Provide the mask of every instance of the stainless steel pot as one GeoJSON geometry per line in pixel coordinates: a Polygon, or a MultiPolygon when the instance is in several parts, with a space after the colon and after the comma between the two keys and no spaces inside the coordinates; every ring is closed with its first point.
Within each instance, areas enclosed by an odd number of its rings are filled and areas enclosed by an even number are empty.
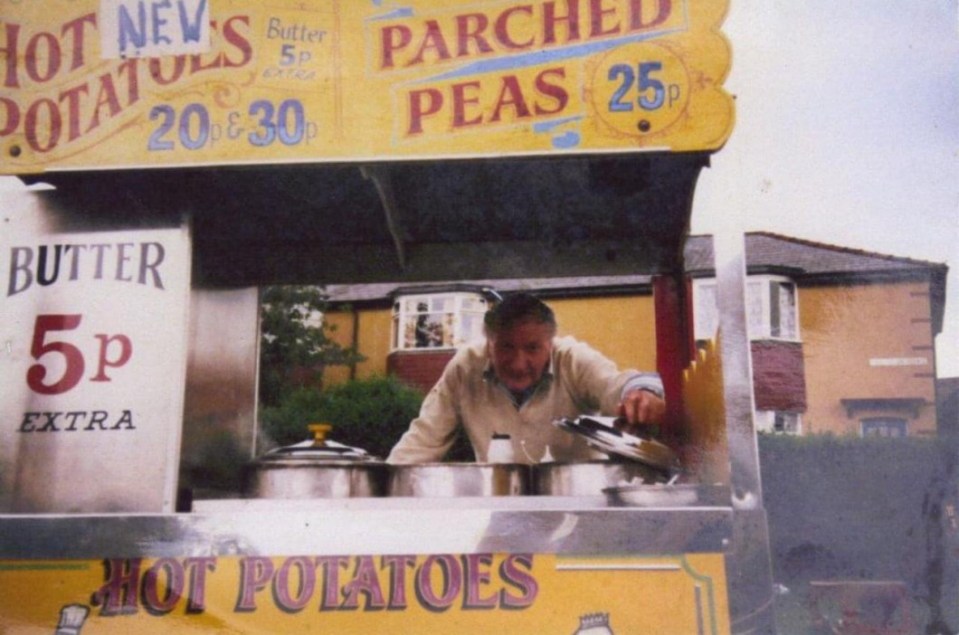
{"type": "Polygon", "coordinates": [[[530,490],[530,471],[527,465],[507,463],[429,463],[412,465],[391,465],[387,491],[390,496],[433,497],[503,496],[514,496],[528,494],[530,490]]]}
{"type": "Polygon", "coordinates": [[[287,499],[342,498],[382,496],[385,492],[387,476],[387,466],[381,459],[372,456],[360,449],[325,440],[332,427],[327,424],[313,424],[308,427],[315,438],[295,445],[275,449],[265,454],[247,466],[244,475],[243,495],[248,498],[287,499]]]}
{"type": "Polygon", "coordinates": [[[533,467],[534,491],[538,495],[579,496],[603,495],[606,489],[620,486],[665,483],[680,473],[680,464],[677,456],[669,447],[653,439],[632,435],[621,430],[616,417],[582,416],[575,419],[557,419],[552,423],[561,429],[586,439],[589,445],[609,455],[611,459],[576,463],[541,463],[533,467]]]}
{"type": "Polygon", "coordinates": [[[603,495],[606,489],[627,484],[642,484],[665,483],[670,478],[668,473],[636,461],[616,460],[601,460],[575,463],[543,463],[533,466],[533,490],[537,495],[579,496],[603,495]]]}

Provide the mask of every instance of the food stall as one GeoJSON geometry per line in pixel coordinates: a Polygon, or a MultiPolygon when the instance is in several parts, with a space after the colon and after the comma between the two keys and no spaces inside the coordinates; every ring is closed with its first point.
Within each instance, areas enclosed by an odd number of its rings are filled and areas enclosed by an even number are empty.
{"type": "Polygon", "coordinates": [[[3,370],[0,442],[0,581],[0,627],[7,633],[50,627],[60,632],[230,631],[439,632],[766,632],[773,629],[768,544],[756,450],[742,292],[745,269],[741,236],[717,237],[716,258],[722,337],[700,352],[691,343],[690,298],[682,258],[697,177],[733,131],[733,99],[722,89],[731,53],[719,29],[728,6],[723,0],[610,0],[442,2],[438,0],[253,4],[227,0],[78,0],[40,6],[3,0],[0,22],[0,166],[25,186],[2,194],[3,370]],[[238,467],[261,454],[256,431],[258,287],[271,284],[412,283],[494,278],[632,274],[655,275],[657,357],[671,413],[660,439],[683,466],[661,482],[579,491],[503,495],[240,498],[202,495],[204,463],[233,459],[238,467]]]}

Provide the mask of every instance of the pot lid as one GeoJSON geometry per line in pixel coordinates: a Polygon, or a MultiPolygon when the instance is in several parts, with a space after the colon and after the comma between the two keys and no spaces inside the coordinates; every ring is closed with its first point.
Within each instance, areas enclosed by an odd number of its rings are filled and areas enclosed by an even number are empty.
{"type": "Polygon", "coordinates": [[[590,416],[582,416],[575,419],[560,418],[552,423],[562,429],[585,438],[589,445],[607,454],[612,454],[643,463],[649,466],[672,474],[680,471],[681,467],[678,457],[669,447],[658,441],[630,434],[615,428],[616,417],[590,416]]]}
{"type": "Polygon", "coordinates": [[[298,459],[314,461],[346,461],[381,462],[379,458],[372,455],[362,448],[352,447],[325,438],[334,427],[329,424],[308,424],[309,431],[313,434],[313,438],[295,444],[274,449],[263,455],[260,459],[268,461],[298,459]]]}

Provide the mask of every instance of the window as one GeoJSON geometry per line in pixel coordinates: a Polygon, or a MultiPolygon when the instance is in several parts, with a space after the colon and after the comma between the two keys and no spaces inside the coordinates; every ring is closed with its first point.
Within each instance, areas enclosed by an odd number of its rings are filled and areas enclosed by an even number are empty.
{"type": "Polygon", "coordinates": [[[693,286],[693,311],[695,340],[708,340],[715,339],[718,330],[719,320],[716,292],[716,284],[713,279],[707,280],[695,280],[693,286]]]}
{"type": "Polygon", "coordinates": [[[763,314],[760,321],[755,324],[750,324],[750,331],[756,334],[756,337],[764,337],[793,340],[798,339],[796,315],[796,293],[795,284],[788,281],[771,278],[757,283],[758,289],[754,292],[761,296],[763,304],[763,314]]]}
{"type": "Polygon", "coordinates": [[[905,437],[907,434],[907,422],[905,419],[896,417],[874,417],[861,419],[861,436],[866,437],[872,436],[879,437],[905,437]]]}
{"type": "MultiPolygon", "coordinates": [[[[785,278],[770,276],[749,276],[746,285],[746,302],[747,324],[750,339],[776,339],[799,340],[796,284],[785,278]]],[[[716,299],[716,283],[714,279],[694,280],[694,320],[695,338],[699,340],[714,339],[719,323],[719,318],[716,299]]]]}
{"type": "Polygon", "coordinates": [[[393,304],[393,321],[392,350],[408,350],[438,348],[455,348],[476,339],[482,334],[483,318],[487,308],[487,301],[479,294],[458,292],[399,296],[393,304]]]}
{"type": "Polygon", "coordinates": [[[802,434],[802,423],[801,414],[797,412],[778,411],[766,410],[761,410],[754,413],[754,418],[757,431],[761,432],[797,435],[802,434]]]}

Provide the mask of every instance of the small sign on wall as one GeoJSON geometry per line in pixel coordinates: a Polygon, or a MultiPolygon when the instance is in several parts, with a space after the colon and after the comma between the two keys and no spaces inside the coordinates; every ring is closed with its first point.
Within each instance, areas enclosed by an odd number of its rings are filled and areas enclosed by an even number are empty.
{"type": "Polygon", "coordinates": [[[17,234],[0,236],[0,281],[4,285],[2,296],[0,410],[0,512],[166,512],[174,510],[183,404],[190,281],[190,242],[187,228],[139,231],[47,234],[17,234]]]}
{"type": "Polygon", "coordinates": [[[923,366],[928,363],[928,359],[924,357],[914,357],[912,358],[870,358],[869,363],[871,367],[896,366],[923,366]]]}

